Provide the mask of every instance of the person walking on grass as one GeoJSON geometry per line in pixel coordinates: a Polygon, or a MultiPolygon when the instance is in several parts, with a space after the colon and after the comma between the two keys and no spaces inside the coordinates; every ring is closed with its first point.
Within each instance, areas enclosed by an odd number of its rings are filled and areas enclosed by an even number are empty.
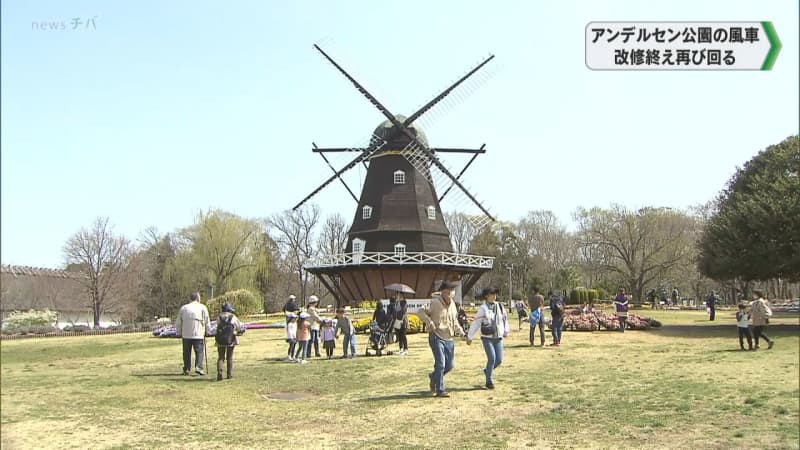
{"type": "Polygon", "coordinates": [[[332,319],[327,318],[323,320],[323,326],[321,330],[321,336],[323,343],[323,347],[325,351],[327,359],[332,359],[335,347],[335,342],[336,336],[333,321],[332,319]]]}
{"type": "Polygon", "coordinates": [[[552,346],[560,346],[561,335],[562,331],[564,312],[565,310],[563,298],[551,290],[548,293],[551,316],[551,331],[553,338],[552,346]]]}
{"type": "Polygon", "coordinates": [[[628,299],[624,289],[620,289],[614,301],[615,312],[619,322],[621,332],[624,332],[626,327],[629,306],[628,303],[628,299]]]}
{"type": "Polygon", "coordinates": [[[339,307],[336,311],[337,323],[336,321],[335,332],[337,338],[340,330],[341,330],[343,338],[343,354],[342,358],[348,358],[348,349],[350,349],[350,356],[351,358],[356,356],[356,352],[355,333],[351,318],[345,315],[345,308],[339,307]]]}
{"type": "Polygon", "coordinates": [[[291,312],[287,312],[286,317],[288,322],[286,325],[286,341],[288,345],[287,356],[286,361],[292,362],[296,361],[294,357],[297,343],[298,316],[291,312]]]}
{"type": "Polygon", "coordinates": [[[394,308],[394,317],[393,328],[396,333],[399,346],[399,355],[408,355],[408,343],[406,334],[408,326],[407,309],[407,302],[405,299],[401,299],[396,304],[394,308]]]}
{"type": "Polygon", "coordinates": [[[527,319],[528,315],[524,301],[521,299],[517,299],[515,303],[515,308],[517,312],[518,318],[518,331],[521,331],[522,323],[527,319]]]}
{"type": "Polygon", "coordinates": [[[458,314],[456,304],[452,297],[453,291],[459,284],[444,280],[433,294],[429,305],[418,310],[417,314],[426,326],[428,333],[428,342],[434,358],[434,369],[429,375],[429,388],[438,397],[450,397],[445,389],[444,376],[454,368],[454,336],[465,334],[458,321],[458,314]]]}
{"type": "Polygon", "coordinates": [[[749,322],[750,314],[746,310],[746,306],[741,302],[738,306],[738,310],[736,314],[738,337],[741,350],[745,350],[744,345],[745,336],[748,344],[748,350],[753,351],[752,335],[750,330],[748,320],[749,322]]]}
{"type": "Polygon", "coordinates": [[[768,342],[768,350],[774,347],[774,339],[769,338],[763,331],[769,323],[769,319],[772,315],[772,311],[764,298],[763,291],[759,290],[754,290],[753,292],[757,299],[750,303],[752,323],[753,327],[752,331],[755,343],[755,349],[759,349],[759,339],[762,338],[768,342]]]}
{"type": "Polygon", "coordinates": [[[309,316],[306,312],[302,312],[299,316],[297,324],[297,348],[294,360],[302,364],[307,364],[306,356],[309,345],[310,330],[309,316]]]}
{"type": "Polygon", "coordinates": [[[245,327],[238,319],[234,313],[234,309],[232,305],[226,302],[221,309],[222,311],[217,320],[217,330],[215,336],[215,340],[218,351],[217,370],[217,381],[222,381],[223,377],[222,375],[223,363],[226,363],[226,373],[227,379],[233,378],[233,361],[234,347],[239,344],[237,335],[242,335],[245,331],[245,327]]]}
{"type": "Polygon", "coordinates": [[[196,291],[191,294],[189,303],[185,304],[181,307],[176,320],[175,326],[178,337],[182,339],[183,363],[183,375],[188,375],[192,366],[191,362],[192,350],[194,350],[195,358],[195,372],[199,375],[205,375],[203,368],[203,362],[205,353],[205,337],[208,333],[210,326],[210,322],[209,313],[207,307],[200,302],[200,293],[196,291]]]}
{"type": "Polygon", "coordinates": [[[485,301],[478,310],[467,334],[466,343],[470,345],[475,334],[480,330],[481,339],[487,359],[486,365],[483,370],[485,377],[485,388],[494,390],[493,372],[503,361],[503,338],[507,337],[510,330],[508,315],[501,303],[496,301],[498,290],[494,288],[488,287],[483,290],[481,296],[485,301]]]}
{"type": "Polygon", "coordinates": [[[530,301],[531,311],[529,318],[529,325],[530,329],[529,334],[529,341],[531,346],[535,346],[535,330],[538,325],[540,339],[540,344],[543,348],[545,342],[544,319],[544,314],[543,310],[544,304],[544,298],[541,294],[538,288],[534,289],[534,294],[530,301]]]}
{"type": "Polygon", "coordinates": [[[313,345],[315,357],[321,357],[319,346],[320,338],[320,330],[323,320],[318,313],[317,307],[319,300],[316,295],[311,295],[307,301],[307,308],[306,312],[309,316],[308,320],[310,327],[310,336],[305,356],[310,359],[312,346],[313,345]]]}

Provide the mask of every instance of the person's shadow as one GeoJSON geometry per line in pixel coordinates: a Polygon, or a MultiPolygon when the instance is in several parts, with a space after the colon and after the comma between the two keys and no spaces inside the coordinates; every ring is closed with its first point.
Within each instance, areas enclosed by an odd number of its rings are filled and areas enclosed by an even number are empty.
{"type": "MultiPolygon", "coordinates": [[[[381,396],[376,396],[363,398],[355,401],[362,402],[389,401],[394,400],[407,400],[424,399],[435,398],[429,390],[423,390],[419,391],[413,391],[405,393],[381,396]]],[[[467,391],[486,390],[481,386],[475,386],[471,387],[457,387],[446,389],[450,392],[460,392],[467,391]]]]}

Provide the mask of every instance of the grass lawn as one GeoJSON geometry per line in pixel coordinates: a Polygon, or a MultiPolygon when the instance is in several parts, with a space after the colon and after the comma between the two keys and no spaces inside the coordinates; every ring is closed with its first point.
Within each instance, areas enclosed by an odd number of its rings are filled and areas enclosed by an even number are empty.
{"type": "MultiPolygon", "coordinates": [[[[778,338],[772,351],[739,352],[733,311],[719,311],[716,322],[708,322],[703,311],[642,311],[665,324],[660,330],[619,332],[564,332],[561,348],[529,348],[526,327],[507,338],[505,360],[495,373],[495,391],[484,390],[481,369],[486,360],[480,342],[456,343],[456,368],[445,378],[451,398],[430,397],[426,375],[433,363],[424,334],[409,335],[410,355],[311,361],[305,365],[282,362],[286,347],[281,329],[250,330],[236,351],[235,379],[216,383],[213,376],[182,376],[180,340],[133,334],[3,341],[0,347],[1,381],[1,442],[3,449],[52,448],[272,448],[408,448],[800,448],[800,321],[796,315],[773,318],[766,334],[778,338]]],[[[362,355],[368,338],[359,334],[359,348],[362,355]]],[[[213,367],[216,351],[208,357],[213,367]]]]}

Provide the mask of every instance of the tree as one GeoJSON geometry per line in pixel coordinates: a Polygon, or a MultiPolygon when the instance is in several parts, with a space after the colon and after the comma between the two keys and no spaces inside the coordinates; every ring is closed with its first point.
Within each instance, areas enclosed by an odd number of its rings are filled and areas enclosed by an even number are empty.
{"type": "Polygon", "coordinates": [[[257,241],[262,227],[257,220],[243,218],[223,210],[211,210],[206,213],[200,212],[194,225],[181,231],[189,242],[195,264],[208,276],[208,280],[220,295],[230,288],[251,287],[253,278],[252,273],[258,264],[257,241]],[[242,274],[237,283],[230,283],[233,276],[242,274]]]}
{"type": "Polygon", "coordinates": [[[184,270],[178,264],[179,256],[176,237],[173,233],[160,233],[155,227],[149,227],[143,231],[139,239],[140,249],[132,259],[138,261],[141,272],[138,289],[138,316],[140,320],[151,320],[154,316],[165,317],[171,317],[175,315],[186,298],[186,292],[192,289],[193,283],[187,279],[197,277],[196,271],[184,270]]]}
{"type": "Polygon", "coordinates": [[[286,211],[272,216],[269,221],[269,226],[277,233],[275,240],[279,247],[283,258],[288,264],[288,269],[297,275],[300,283],[302,302],[306,301],[306,287],[308,279],[308,274],[303,268],[305,264],[309,262],[315,253],[314,236],[314,230],[319,222],[320,210],[316,203],[293,211],[286,211]]]}
{"type": "Polygon", "coordinates": [[[443,216],[445,223],[450,233],[450,237],[453,248],[456,253],[467,253],[471,242],[478,232],[469,216],[463,213],[458,212],[456,213],[445,213],[443,216]]]}
{"type": "Polygon", "coordinates": [[[594,254],[598,256],[602,269],[608,273],[616,274],[633,295],[635,300],[640,302],[643,296],[644,287],[656,280],[662,279],[669,270],[679,264],[688,264],[690,252],[693,244],[689,231],[692,225],[692,219],[684,213],[666,208],[645,208],[632,212],[618,205],[613,205],[610,210],[595,208],[588,210],[579,207],[575,214],[582,246],[589,246],[594,254]]]}
{"type": "Polygon", "coordinates": [[[82,264],[85,277],[78,277],[73,279],[84,287],[88,295],[93,316],[94,326],[99,326],[102,313],[111,305],[106,303],[117,286],[126,267],[127,259],[130,253],[130,243],[125,237],[115,235],[108,223],[110,219],[98,217],[90,230],[83,228],[70,237],[63,248],[67,264],[82,264]]]}
{"type": "MultiPolygon", "coordinates": [[[[575,238],[566,229],[552,212],[539,210],[530,212],[513,228],[515,233],[522,260],[516,263],[522,270],[530,270],[525,279],[540,279],[545,280],[549,287],[560,289],[569,289],[578,283],[575,279],[575,269],[577,252],[575,238]]],[[[545,286],[536,286],[542,288],[545,286]]]]}
{"type": "Polygon", "coordinates": [[[747,281],[772,279],[787,280],[800,280],[800,223],[797,219],[800,215],[800,135],[795,135],[762,151],[735,173],[717,199],[714,212],[705,227],[699,243],[698,269],[711,279],[722,280],[740,278],[747,281]]]}
{"type": "Polygon", "coordinates": [[[317,246],[322,255],[334,255],[344,253],[348,237],[346,224],[343,217],[340,214],[336,213],[329,216],[323,224],[320,233],[317,246]]]}

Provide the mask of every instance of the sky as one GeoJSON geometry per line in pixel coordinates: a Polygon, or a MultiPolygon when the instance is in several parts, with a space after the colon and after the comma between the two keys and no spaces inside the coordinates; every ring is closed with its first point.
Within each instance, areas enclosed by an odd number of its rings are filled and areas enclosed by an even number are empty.
{"type": "MultiPolygon", "coordinates": [[[[799,132],[798,2],[794,0],[625,1],[277,1],[135,1],[2,1],[0,108],[0,258],[3,264],[64,267],[63,246],[70,236],[100,217],[108,217],[116,233],[135,241],[148,226],[167,233],[193,224],[199,212],[215,207],[249,218],[263,218],[289,210],[333,173],[311,147],[361,147],[384,117],[311,47],[317,43],[394,113],[409,115],[489,55],[496,55],[480,75],[419,121],[433,147],[487,148],[465,172],[464,184],[498,220],[517,221],[533,210],[550,210],[570,229],[576,208],[661,206],[684,209],[714,200],[736,170],[763,149],[799,132]],[[592,71],[585,66],[584,29],[592,21],[766,21],[772,21],[784,47],[771,71],[592,71]]],[[[325,215],[336,213],[351,221],[357,205],[338,181],[313,198],[325,215]]],[[[442,155],[446,165],[456,174],[469,161],[466,155],[442,155]]],[[[347,183],[358,192],[366,170],[360,166],[346,173],[347,183]]],[[[443,202],[444,211],[472,208],[454,196],[443,202]]],[[[337,169],[355,155],[330,155],[337,169]]]]}

